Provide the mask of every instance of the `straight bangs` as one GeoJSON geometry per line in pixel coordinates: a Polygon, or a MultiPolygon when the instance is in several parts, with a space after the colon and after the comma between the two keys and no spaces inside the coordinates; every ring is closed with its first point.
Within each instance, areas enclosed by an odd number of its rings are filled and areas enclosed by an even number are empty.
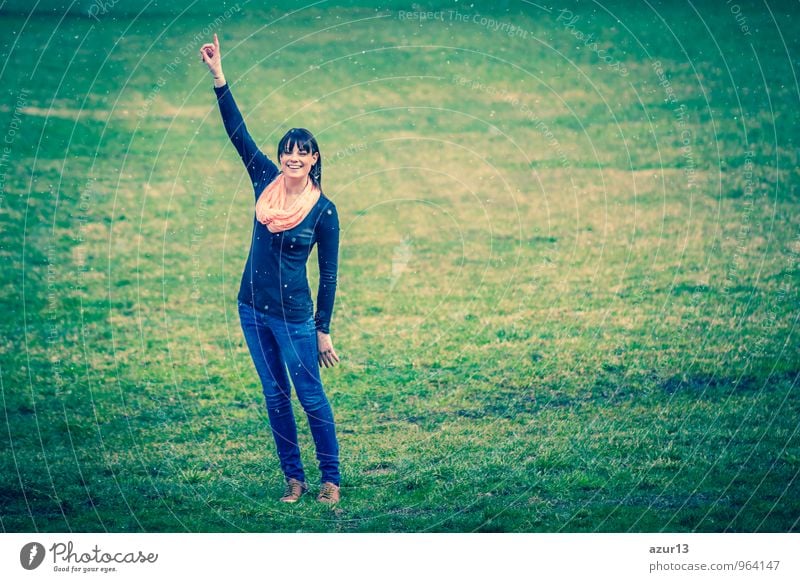
{"type": "Polygon", "coordinates": [[[278,156],[282,153],[291,153],[296,145],[300,151],[305,151],[312,154],[320,152],[314,137],[308,130],[301,128],[295,128],[288,131],[280,141],[278,147],[278,156]]]}

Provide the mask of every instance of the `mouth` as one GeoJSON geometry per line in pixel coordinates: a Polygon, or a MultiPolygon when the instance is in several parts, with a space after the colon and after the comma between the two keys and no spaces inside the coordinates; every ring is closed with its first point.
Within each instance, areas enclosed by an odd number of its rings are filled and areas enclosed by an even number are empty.
{"type": "Polygon", "coordinates": [[[290,169],[296,170],[297,169],[301,169],[302,167],[302,165],[297,165],[287,164],[287,168],[290,169]]]}

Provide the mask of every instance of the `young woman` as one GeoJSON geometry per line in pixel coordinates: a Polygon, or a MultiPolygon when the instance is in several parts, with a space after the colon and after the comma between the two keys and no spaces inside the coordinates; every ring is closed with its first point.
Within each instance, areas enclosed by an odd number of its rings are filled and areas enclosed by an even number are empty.
{"type": "Polygon", "coordinates": [[[339,233],[338,214],[334,203],[321,192],[322,161],[317,142],[309,130],[298,128],[290,129],[279,143],[277,153],[280,169],[259,149],[248,132],[222,71],[219,41],[215,33],[213,42],[201,46],[200,55],[214,77],[214,88],[225,128],[247,169],[255,191],[255,214],[251,246],[238,294],[238,310],[243,333],[262,385],[270,424],[286,485],[281,501],[294,503],[308,490],[297,440],[297,429],[290,399],[290,379],[309,422],[321,473],[321,487],[316,500],[325,503],[338,503],[340,499],[339,449],[332,410],[321,383],[320,366],[332,367],[339,361],[329,334],[337,281],[339,233]],[[315,316],[306,271],[306,264],[313,245],[317,245],[320,274],[315,316]]]}

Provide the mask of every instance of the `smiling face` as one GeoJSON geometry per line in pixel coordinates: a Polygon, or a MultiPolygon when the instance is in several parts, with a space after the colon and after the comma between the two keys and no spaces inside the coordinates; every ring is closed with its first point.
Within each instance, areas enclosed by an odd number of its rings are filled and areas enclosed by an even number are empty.
{"type": "Polygon", "coordinates": [[[285,177],[290,180],[305,183],[306,178],[310,178],[317,187],[321,188],[322,172],[322,160],[318,145],[313,135],[305,128],[293,128],[285,134],[278,145],[278,160],[285,177]]]}
{"type": "Polygon", "coordinates": [[[294,179],[305,179],[320,156],[317,152],[312,153],[308,150],[302,149],[295,143],[293,150],[288,153],[282,152],[280,157],[281,169],[285,176],[294,179]]]}

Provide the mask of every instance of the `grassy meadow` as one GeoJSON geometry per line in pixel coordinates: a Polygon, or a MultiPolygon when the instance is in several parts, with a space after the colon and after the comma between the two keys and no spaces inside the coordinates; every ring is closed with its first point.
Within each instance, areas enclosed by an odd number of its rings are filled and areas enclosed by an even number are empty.
{"type": "MultiPolygon", "coordinates": [[[[189,6],[78,3],[72,10],[29,12],[22,1],[0,6],[3,40],[0,212],[0,405],[0,527],[3,531],[146,532],[800,532],[800,419],[798,315],[800,224],[797,57],[800,52],[796,3],[734,9],[722,2],[624,3],[443,2],[320,2],[313,5],[197,2],[189,6]],[[339,286],[331,333],[342,363],[322,374],[340,431],[343,503],[332,510],[307,497],[293,507],[277,502],[283,484],[257,377],[239,326],[235,298],[250,242],[253,207],[252,185],[222,126],[208,71],[197,51],[218,32],[226,76],[254,138],[271,158],[282,134],[295,125],[313,130],[323,151],[323,190],[337,205],[341,223],[339,286]]],[[[294,399],[308,481],[320,479],[305,415],[294,399]]],[[[313,297],[318,274],[315,251],[308,264],[313,297]]]]}

